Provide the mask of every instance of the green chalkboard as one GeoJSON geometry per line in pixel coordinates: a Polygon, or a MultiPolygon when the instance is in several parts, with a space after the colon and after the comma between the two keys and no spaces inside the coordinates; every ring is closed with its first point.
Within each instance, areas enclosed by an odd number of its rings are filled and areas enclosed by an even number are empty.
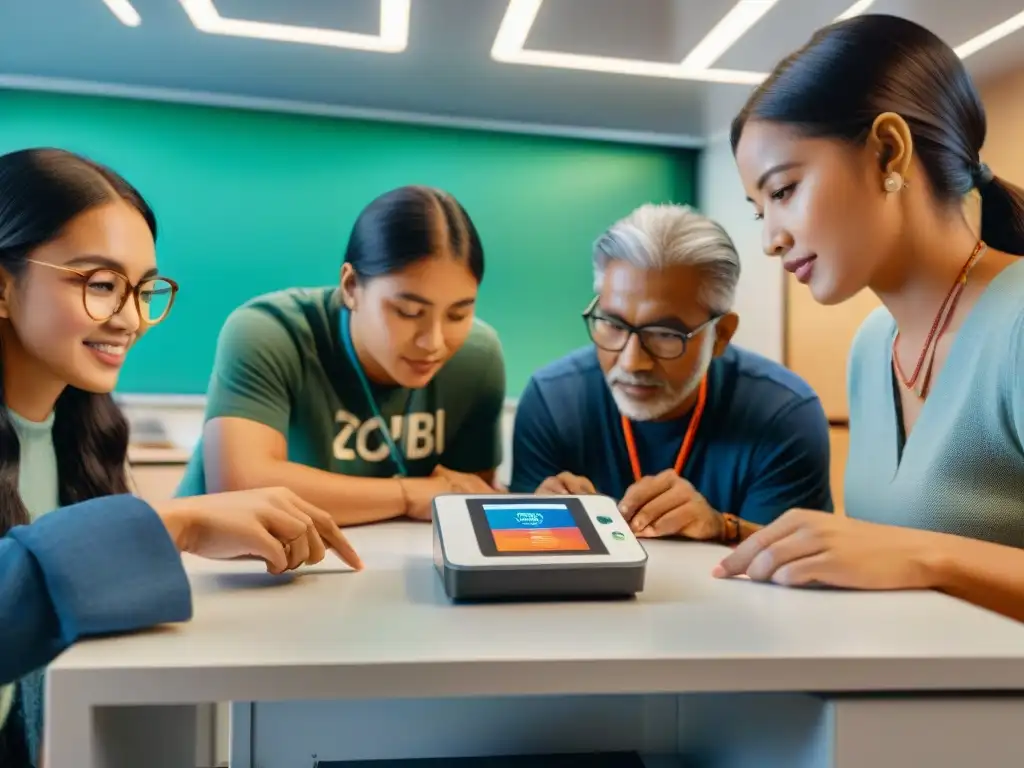
{"type": "Polygon", "coordinates": [[[694,202],[695,156],[692,151],[454,129],[213,108],[151,102],[0,90],[0,153],[29,146],[57,146],[86,154],[117,169],[139,188],[154,207],[159,220],[158,252],[161,270],[183,286],[172,316],[135,347],[121,377],[119,391],[137,393],[205,393],[218,330],[230,310],[254,295],[288,286],[329,284],[336,280],[351,223],[367,201],[390,188],[412,183],[440,186],[455,195],[472,215],[484,242],[487,266],[478,312],[499,331],[506,352],[509,396],[517,396],[533,370],[588,340],[579,315],[591,296],[590,245],[608,224],[643,202],[694,202]]]}

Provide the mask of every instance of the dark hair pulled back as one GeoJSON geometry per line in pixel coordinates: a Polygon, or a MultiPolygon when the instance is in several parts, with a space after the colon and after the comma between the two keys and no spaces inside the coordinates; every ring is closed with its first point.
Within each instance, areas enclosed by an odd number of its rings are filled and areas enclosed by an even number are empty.
{"type": "Polygon", "coordinates": [[[484,272],[484,253],[478,233],[472,221],[460,203],[447,193],[433,188],[420,186],[404,186],[388,192],[373,200],[359,215],[353,227],[344,258],[361,278],[371,278],[399,271],[423,259],[444,253],[465,262],[478,283],[482,281],[484,272]]]}
{"type": "Polygon", "coordinates": [[[976,186],[982,198],[982,237],[992,248],[1024,256],[1024,191],[993,174],[979,159],[987,128],[984,108],[972,80],[957,54],[932,32],[909,20],[895,16],[868,14],[834,23],[817,31],[806,45],[780,62],[753,94],[731,125],[731,141],[734,154],[746,123],[752,119],[787,125],[807,136],[834,138],[857,143],[865,141],[876,116],[889,111],[900,115],[909,125],[915,148],[936,197],[941,203],[954,204],[976,186]]]}

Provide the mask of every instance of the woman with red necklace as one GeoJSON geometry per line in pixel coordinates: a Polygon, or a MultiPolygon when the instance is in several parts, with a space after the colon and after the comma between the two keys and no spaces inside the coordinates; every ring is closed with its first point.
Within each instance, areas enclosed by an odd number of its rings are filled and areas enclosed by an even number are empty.
{"type": "Polygon", "coordinates": [[[934,34],[903,18],[867,14],[820,29],[806,46],[780,63],[732,123],[732,145],[745,189],[762,223],[765,253],[780,258],[821,304],[836,304],[867,288],[883,302],[858,331],[849,359],[850,445],[845,484],[845,517],[793,509],[737,547],[714,571],[720,578],[739,574],[788,585],[820,584],[861,589],[938,589],[1024,621],[1024,322],[1024,224],[1024,192],[993,175],[979,159],[987,127],[980,98],[958,56],[934,34]],[[981,198],[981,232],[968,211],[973,196],[981,198]]]}

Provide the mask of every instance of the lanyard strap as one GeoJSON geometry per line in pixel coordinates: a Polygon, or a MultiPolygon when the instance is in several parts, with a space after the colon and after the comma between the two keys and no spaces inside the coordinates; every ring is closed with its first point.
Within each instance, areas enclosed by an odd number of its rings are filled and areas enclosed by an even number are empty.
{"type": "MultiPolygon", "coordinates": [[[[399,472],[402,477],[408,477],[408,471],[403,458],[391,435],[387,425],[381,414],[360,361],[354,349],[349,324],[348,312],[342,308],[339,314],[340,335],[346,352],[358,377],[365,396],[374,416],[379,422],[382,435],[389,448],[390,455],[399,472]]],[[[412,393],[410,392],[406,407],[406,415],[412,402],[412,393]]]]}
{"type": "MultiPolygon", "coordinates": [[[[674,466],[675,473],[681,476],[682,470],[692,450],[694,440],[705,406],[707,394],[707,376],[705,375],[699,387],[697,403],[695,407],[674,466]]],[[[635,441],[630,421],[623,414],[621,421],[624,436],[635,482],[639,482],[643,475],[641,469],[635,441]]]]}

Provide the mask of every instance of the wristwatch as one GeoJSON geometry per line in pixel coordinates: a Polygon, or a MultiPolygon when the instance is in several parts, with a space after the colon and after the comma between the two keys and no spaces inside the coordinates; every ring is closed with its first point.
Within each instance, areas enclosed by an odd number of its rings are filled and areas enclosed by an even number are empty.
{"type": "Polygon", "coordinates": [[[720,513],[722,518],[721,541],[728,544],[738,543],[740,540],[740,521],[738,517],[730,513],[720,513]]]}

